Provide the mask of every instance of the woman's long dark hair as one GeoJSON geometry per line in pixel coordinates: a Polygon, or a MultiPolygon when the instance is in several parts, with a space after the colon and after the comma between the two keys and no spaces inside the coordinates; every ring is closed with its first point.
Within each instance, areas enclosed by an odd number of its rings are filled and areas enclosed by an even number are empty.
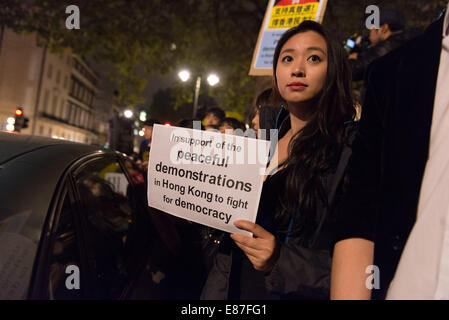
{"type": "Polygon", "coordinates": [[[345,53],[342,46],[331,37],[327,33],[321,25],[313,21],[305,21],[298,26],[287,30],[280,39],[275,50],[273,62],[274,83],[273,88],[273,100],[282,101],[277,84],[276,71],[279,56],[283,46],[292,36],[309,31],[313,31],[321,35],[327,43],[328,61],[327,73],[322,91],[316,98],[306,125],[292,137],[288,149],[289,155],[284,163],[286,172],[286,190],[282,198],[283,207],[276,217],[277,225],[286,226],[294,213],[294,224],[293,233],[298,233],[306,238],[313,236],[317,230],[322,213],[318,209],[318,201],[321,200],[324,205],[328,206],[324,179],[325,175],[336,168],[342,146],[344,142],[344,122],[355,118],[355,110],[351,87],[352,83],[351,74],[345,53]]]}

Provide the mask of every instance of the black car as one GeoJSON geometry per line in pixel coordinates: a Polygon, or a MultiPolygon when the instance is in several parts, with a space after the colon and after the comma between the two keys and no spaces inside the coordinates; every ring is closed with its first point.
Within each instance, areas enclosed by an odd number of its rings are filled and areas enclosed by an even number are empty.
{"type": "Polygon", "coordinates": [[[206,276],[202,262],[198,226],[151,209],[147,207],[145,177],[137,168],[131,159],[122,154],[97,146],[74,143],[54,139],[6,133],[0,133],[0,299],[197,299],[206,276]]]}

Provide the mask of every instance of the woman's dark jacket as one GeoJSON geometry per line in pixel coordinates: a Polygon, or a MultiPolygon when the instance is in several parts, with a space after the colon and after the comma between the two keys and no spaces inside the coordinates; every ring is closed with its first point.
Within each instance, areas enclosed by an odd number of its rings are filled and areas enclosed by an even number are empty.
{"type": "MultiPolygon", "coordinates": [[[[285,237],[280,237],[269,228],[279,207],[279,203],[276,198],[285,189],[285,179],[283,169],[274,175],[267,178],[263,188],[256,223],[260,225],[275,235],[280,245],[280,256],[268,276],[254,269],[248,259],[227,234],[221,242],[201,296],[202,299],[244,299],[328,299],[330,288],[331,254],[333,241],[331,230],[332,221],[331,212],[332,207],[319,202],[317,212],[318,223],[321,227],[314,240],[292,235],[286,241],[285,237]]],[[[279,140],[290,129],[290,122],[288,113],[285,109],[270,107],[264,107],[259,110],[261,129],[270,129],[279,127],[279,140]]],[[[343,174],[351,150],[348,146],[343,149],[336,171],[323,178],[329,203],[332,203],[343,174]]],[[[348,125],[352,129],[346,131],[348,136],[353,136],[355,125],[348,125]]]]}

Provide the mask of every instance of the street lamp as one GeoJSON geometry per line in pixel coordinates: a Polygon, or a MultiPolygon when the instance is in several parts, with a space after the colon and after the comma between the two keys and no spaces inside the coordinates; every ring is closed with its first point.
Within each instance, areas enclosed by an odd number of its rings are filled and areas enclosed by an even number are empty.
{"type": "Polygon", "coordinates": [[[125,110],[124,112],[124,116],[129,119],[130,118],[133,116],[133,112],[132,111],[128,109],[129,110],[125,110]]]}
{"type": "Polygon", "coordinates": [[[184,82],[188,81],[190,77],[190,72],[186,70],[181,70],[183,71],[180,71],[178,75],[180,79],[184,82]]]}
{"type": "Polygon", "coordinates": [[[214,86],[219,82],[219,80],[218,76],[214,74],[210,74],[207,79],[207,80],[209,84],[209,85],[214,86]]]}
{"type": "MultiPolygon", "coordinates": [[[[195,88],[194,106],[193,109],[193,117],[195,117],[198,106],[198,101],[201,84],[201,76],[197,76],[195,88]]],[[[220,79],[219,78],[216,74],[209,74],[207,78],[207,80],[210,86],[214,86],[219,83],[220,79]]],[[[189,80],[191,75],[189,71],[187,70],[183,70],[178,73],[178,75],[181,80],[181,81],[185,82],[189,80]]]]}
{"type": "Polygon", "coordinates": [[[141,111],[139,116],[139,120],[143,122],[145,122],[147,119],[147,112],[145,111],[141,111]]]}

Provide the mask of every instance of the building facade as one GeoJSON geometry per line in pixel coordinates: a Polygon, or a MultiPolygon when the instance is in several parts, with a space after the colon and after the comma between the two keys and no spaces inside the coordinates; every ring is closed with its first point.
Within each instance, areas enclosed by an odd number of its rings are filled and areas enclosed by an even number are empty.
{"type": "Polygon", "coordinates": [[[14,110],[18,107],[22,108],[25,116],[29,118],[29,127],[20,132],[26,134],[37,135],[85,143],[107,143],[103,133],[98,130],[106,131],[103,116],[98,116],[94,107],[95,103],[95,98],[98,94],[97,84],[99,77],[84,60],[72,53],[70,48],[58,53],[52,53],[48,48],[37,46],[35,35],[20,35],[6,29],[2,40],[2,50],[0,54],[0,124],[4,124],[7,118],[14,116],[14,110]]]}

